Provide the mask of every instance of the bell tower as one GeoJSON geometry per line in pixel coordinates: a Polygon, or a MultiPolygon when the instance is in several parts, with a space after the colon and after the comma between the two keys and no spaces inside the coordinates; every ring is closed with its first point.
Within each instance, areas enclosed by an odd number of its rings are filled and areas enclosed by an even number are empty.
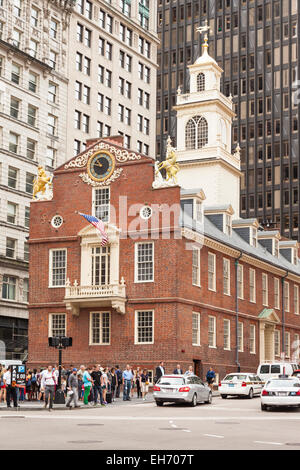
{"type": "Polygon", "coordinates": [[[202,54],[195,63],[189,66],[190,76],[190,92],[182,95],[180,87],[177,91],[177,102],[174,108],[177,112],[177,153],[180,170],[178,174],[179,183],[183,189],[202,188],[206,196],[205,206],[231,204],[234,210],[236,218],[240,216],[239,206],[240,194],[240,149],[238,145],[234,154],[231,153],[231,139],[232,121],[234,117],[232,98],[222,94],[220,90],[220,82],[223,71],[208,53],[208,33],[209,27],[206,20],[205,26],[198,28],[198,32],[205,33],[204,42],[202,46],[202,54]]]}

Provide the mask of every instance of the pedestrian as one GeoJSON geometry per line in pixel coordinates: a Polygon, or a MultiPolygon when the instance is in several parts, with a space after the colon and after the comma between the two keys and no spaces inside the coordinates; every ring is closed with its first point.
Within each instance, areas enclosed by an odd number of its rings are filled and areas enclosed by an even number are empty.
{"type": "Polygon", "coordinates": [[[77,369],[73,368],[71,372],[71,374],[69,374],[67,392],[68,397],[67,401],[66,406],[72,408],[71,403],[73,400],[75,409],[80,407],[78,403],[78,382],[77,369]]]}
{"type": "Polygon", "coordinates": [[[157,383],[157,382],[165,373],[164,363],[162,360],[157,368],[156,366],[155,380],[154,378],[155,383],[157,383]]]}
{"type": "Polygon", "coordinates": [[[4,382],[3,377],[6,371],[7,371],[4,366],[2,367],[1,365],[0,374],[0,404],[2,400],[4,403],[6,400],[6,386],[4,382]]]}
{"type": "Polygon", "coordinates": [[[12,381],[11,376],[11,366],[9,365],[6,372],[4,373],[3,378],[4,384],[6,387],[6,397],[7,407],[10,408],[11,406],[10,401],[11,403],[11,399],[13,399],[14,407],[16,408],[18,407],[17,398],[16,382],[12,381]]]}
{"type": "Polygon", "coordinates": [[[147,369],[143,369],[143,371],[140,376],[141,384],[141,388],[143,402],[144,401],[146,400],[146,396],[149,390],[149,376],[148,371],[147,369]]]}
{"type": "Polygon", "coordinates": [[[135,377],[135,382],[137,390],[137,398],[141,398],[142,397],[141,386],[141,372],[140,367],[137,367],[135,377]]]}
{"type": "Polygon", "coordinates": [[[213,390],[213,386],[215,378],[215,373],[212,367],[210,367],[206,375],[206,379],[208,384],[211,389],[212,390],[213,390]]]}
{"type": "Polygon", "coordinates": [[[119,367],[119,365],[116,365],[116,369],[117,383],[116,394],[116,398],[119,398],[120,396],[120,391],[122,383],[122,371],[119,367]]]}
{"type": "Polygon", "coordinates": [[[33,400],[37,400],[38,389],[37,378],[37,369],[33,369],[32,376],[31,375],[31,380],[32,398],[33,400]]]}
{"type": "Polygon", "coordinates": [[[123,372],[122,376],[123,380],[123,401],[130,401],[130,393],[131,385],[133,381],[133,374],[132,374],[130,365],[127,364],[126,368],[123,372]]]}
{"type": "Polygon", "coordinates": [[[131,367],[131,372],[133,376],[133,380],[131,386],[131,398],[135,397],[134,396],[135,380],[136,371],[132,368],[131,367]]]}
{"type": "Polygon", "coordinates": [[[31,383],[31,371],[32,370],[28,369],[26,377],[26,396],[28,401],[32,400],[31,399],[32,392],[31,383]]]}
{"type": "Polygon", "coordinates": [[[111,368],[111,385],[112,401],[115,401],[115,396],[117,385],[117,376],[115,370],[115,368],[111,368]]]}
{"type": "Polygon", "coordinates": [[[103,398],[103,402],[106,406],[107,405],[106,396],[107,392],[109,387],[108,374],[107,375],[108,369],[106,368],[101,368],[102,376],[102,381],[103,379],[102,386],[103,398]]]}
{"type": "Polygon", "coordinates": [[[47,408],[48,402],[49,400],[49,410],[50,412],[53,408],[53,403],[56,385],[57,385],[57,377],[55,373],[52,365],[48,365],[48,369],[43,372],[41,382],[41,391],[44,391],[45,400],[45,404],[44,407],[47,408]]]}
{"type": "Polygon", "coordinates": [[[82,400],[83,384],[83,375],[85,371],[85,366],[83,365],[81,365],[79,371],[77,372],[78,380],[78,392],[79,400],[82,400]]]}
{"type": "Polygon", "coordinates": [[[94,368],[93,372],[91,374],[94,384],[93,384],[94,404],[96,406],[97,406],[98,398],[98,394],[99,396],[100,404],[104,407],[104,403],[102,389],[103,382],[102,373],[100,369],[100,365],[95,365],[94,368]]]}
{"type": "Polygon", "coordinates": [[[193,367],[191,364],[188,369],[184,374],[186,376],[191,376],[195,375],[194,372],[193,367]]]}
{"type": "Polygon", "coordinates": [[[88,406],[89,405],[88,398],[90,394],[93,384],[93,380],[91,376],[92,371],[92,367],[90,366],[88,366],[87,370],[83,373],[83,377],[84,395],[84,405],[88,406]]]}
{"type": "Polygon", "coordinates": [[[183,370],[181,369],[180,364],[177,364],[176,369],[174,369],[173,374],[177,375],[175,374],[181,375],[183,374],[183,370]]]}

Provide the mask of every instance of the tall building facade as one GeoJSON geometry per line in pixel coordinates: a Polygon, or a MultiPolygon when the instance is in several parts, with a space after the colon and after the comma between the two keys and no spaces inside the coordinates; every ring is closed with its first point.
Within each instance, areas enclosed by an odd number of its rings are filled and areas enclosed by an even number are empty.
{"type": "Polygon", "coordinates": [[[68,133],[67,141],[68,149],[72,148],[74,156],[84,150],[86,138],[123,134],[125,147],[149,155],[154,155],[155,143],[157,48],[158,44],[157,31],[157,7],[156,0],[122,0],[100,1],[78,0],[71,19],[70,36],[71,43],[68,67],[69,84],[68,103],[68,133]]]}
{"type": "Polygon", "coordinates": [[[227,97],[232,97],[236,118],[233,122],[232,139],[232,150],[239,143],[241,150],[241,166],[243,174],[241,185],[241,217],[257,217],[260,223],[278,228],[285,237],[299,239],[299,193],[300,189],[299,168],[299,136],[298,129],[299,111],[298,98],[299,41],[298,32],[299,12],[297,0],[208,0],[186,1],[158,0],[158,34],[161,42],[158,57],[157,156],[163,156],[166,145],[166,137],[169,133],[176,144],[176,114],[174,108],[178,93],[188,93],[190,81],[189,65],[193,64],[200,54],[201,37],[196,29],[208,20],[210,54],[225,72],[221,80],[221,89],[227,97]]]}
{"type": "MultiPolygon", "coordinates": [[[[64,162],[66,153],[67,111],[67,56],[69,19],[74,2],[54,0],[0,0],[0,7],[0,339],[1,359],[5,355],[7,359],[26,359],[27,342],[29,273],[28,275],[29,252],[28,235],[29,231],[30,205],[33,189],[33,180],[37,173],[37,168],[40,164],[49,171],[64,162]]],[[[47,223],[43,218],[37,223],[47,223]]]]}

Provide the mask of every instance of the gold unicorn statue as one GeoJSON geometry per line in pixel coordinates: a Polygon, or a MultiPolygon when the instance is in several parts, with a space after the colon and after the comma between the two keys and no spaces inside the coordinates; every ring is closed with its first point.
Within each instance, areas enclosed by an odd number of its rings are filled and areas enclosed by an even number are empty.
{"type": "Polygon", "coordinates": [[[166,181],[173,179],[174,184],[178,184],[177,175],[177,174],[179,170],[179,166],[177,162],[177,157],[175,148],[171,146],[171,139],[169,135],[167,142],[167,151],[166,160],[162,162],[157,166],[156,175],[160,172],[161,169],[165,169],[167,174],[166,181]]]}
{"type": "Polygon", "coordinates": [[[50,176],[48,177],[43,167],[39,165],[38,169],[38,173],[37,178],[34,179],[33,186],[33,199],[36,199],[36,195],[40,192],[44,195],[46,190],[46,186],[49,185],[50,188],[52,185],[50,176]]]}

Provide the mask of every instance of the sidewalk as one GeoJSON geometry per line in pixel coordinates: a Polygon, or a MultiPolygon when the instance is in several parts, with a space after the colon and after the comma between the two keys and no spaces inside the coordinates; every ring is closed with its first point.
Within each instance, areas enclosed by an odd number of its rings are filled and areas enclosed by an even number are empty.
{"type": "MultiPolygon", "coordinates": [[[[108,407],[125,406],[129,403],[137,405],[142,405],[151,403],[155,403],[152,393],[149,393],[146,400],[144,402],[140,397],[139,399],[135,397],[129,401],[123,401],[122,397],[116,399],[113,403],[106,405],[108,407]]],[[[19,407],[17,411],[39,411],[44,409],[44,402],[34,401],[24,401],[19,403],[19,407]]],[[[11,408],[7,408],[6,403],[0,402],[0,412],[8,411],[9,412],[16,411],[12,404],[11,408]]],[[[83,401],[79,401],[80,406],[77,410],[81,409],[85,410],[90,409],[96,409],[92,405],[91,407],[87,407],[83,405],[83,401]]],[[[64,404],[54,404],[55,409],[65,410],[68,409],[64,404]]],[[[217,397],[220,395],[218,391],[213,391],[213,397],[217,397]]],[[[96,408],[101,408],[99,404],[96,408]]]]}

